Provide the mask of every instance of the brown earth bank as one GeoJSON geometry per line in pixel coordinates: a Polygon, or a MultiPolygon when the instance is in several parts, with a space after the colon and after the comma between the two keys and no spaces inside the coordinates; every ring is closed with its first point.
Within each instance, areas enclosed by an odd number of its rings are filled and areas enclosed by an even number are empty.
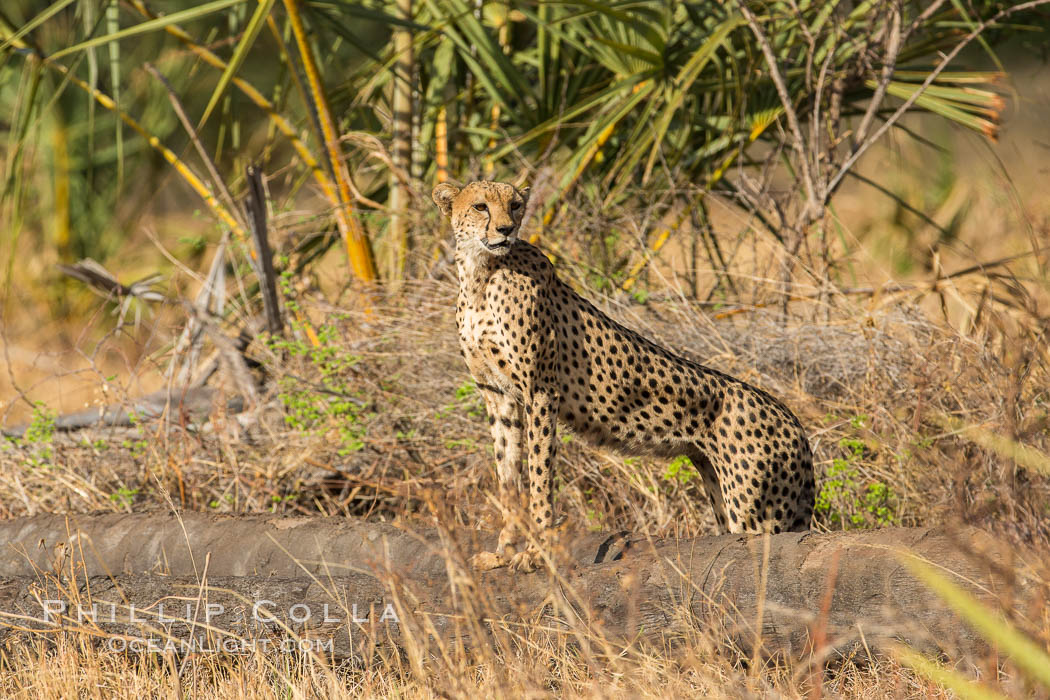
{"type": "Polygon", "coordinates": [[[563,533],[548,570],[526,575],[504,569],[477,575],[464,565],[471,553],[495,545],[494,534],[470,529],[406,529],[343,518],[238,516],[187,512],[162,514],[50,515],[0,521],[0,633],[9,644],[28,635],[53,635],[58,630],[85,633],[129,650],[220,650],[313,649],[341,657],[366,658],[380,650],[429,647],[437,654],[453,645],[485,644],[494,626],[522,625],[572,637],[582,645],[670,645],[698,627],[717,630],[726,645],[747,655],[783,653],[795,659],[816,648],[845,655],[882,654],[897,640],[934,653],[977,654],[981,643],[903,564],[909,554],[932,563],[980,598],[1008,595],[1020,605],[1030,588],[1012,565],[1022,553],[1003,549],[989,534],[967,527],[892,528],[838,533],[786,533],[768,537],[728,536],[650,540],[623,533],[563,533]]]}

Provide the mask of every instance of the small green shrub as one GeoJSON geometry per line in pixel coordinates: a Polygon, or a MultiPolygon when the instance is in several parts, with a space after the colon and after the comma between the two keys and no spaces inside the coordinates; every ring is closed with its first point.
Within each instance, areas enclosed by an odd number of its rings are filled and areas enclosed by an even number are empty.
{"type": "Polygon", "coordinates": [[[483,400],[473,380],[468,378],[455,390],[455,399],[436,412],[436,417],[440,419],[445,418],[458,411],[462,411],[472,418],[481,418],[485,416],[485,408],[483,400]]]}
{"type": "MultiPolygon", "coordinates": [[[[360,361],[359,357],[342,352],[335,327],[323,325],[317,330],[318,346],[297,338],[275,338],[269,343],[274,350],[287,352],[290,356],[306,359],[319,378],[314,385],[296,377],[286,376],[279,381],[279,398],[285,410],[285,423],[295,429],[320,435],[334,427],[338,434],[338,453],[341,457],[364,448],[367,431],[367,422],[372,416],[364,411],[365,403],[358,392],[352,390],[348,381],[349,370],[360,361]]],[[[293,321],[292,326],[300,338],[306,335],[302,324],[293,321]]]]}
{"type": "Polygon", "coordinates": [[[56,413],[41,402],[36,402],[34,409],[32,419],[24,434],[23,438],[27,443],[40,444],[48,444],[52,442],[55,430],[56,413]]]}
{"type": "Polygon", "coordinates": [[[22,444],[30,448],[29,464],[35,467],[49,466],[53,453],[53,443],[55,428],[56,412],[49,408],[42,402],[35,402],[32,418],[21,439],[22,444]]]}
{"type": "Polygon", "coordinates": [[[135,488],[119,487],[115,493],[110,494],[109,498],[113,503],[123,507],[129,507],[132,503],[134,499],[139,493],[141,489],[135,488]]]}
{"type": "Polygon", "coordinates": [[[838,445],[848,451],[844,458],[835,458],[827,471],[815,503],[815,511],[818,516],[822,516],[830,527],[838,529],[855,529],[873,526],[887,526],[899,524],[899,519],[897,515],[898,496],[889,485],[878,481],[863,483],[858,466],[868,448],[863,441],[855,438],[843,438],[838,445]]]}
{"type": "Polygon", "coordinates": [[[277,513],[279,506],[283,503],[290,503],[295,501],[302,495],[298,492],[292,492],[283,496],[274,494],[276,495],[271,496],[271,501],[270,512],[277,513]]]}
{"type": "Polygon", "coordinates": [[[688,485],[692,480],[700,476],[689,458],[685,456],[679,456],[672,461],[668,466],[663,475],[664,480],[669,481],[676,481],[683,485],[688,485]]]}

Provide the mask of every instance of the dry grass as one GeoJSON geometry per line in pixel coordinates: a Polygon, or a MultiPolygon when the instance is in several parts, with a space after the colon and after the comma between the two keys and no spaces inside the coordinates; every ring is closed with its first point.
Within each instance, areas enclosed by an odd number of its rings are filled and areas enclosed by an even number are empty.
{"type": "MultiPolygon", "coordinates": [[[[408,520],[419,517],[422,490],[438,489],[456,502],[460,524],[494,525],[497,515],[483,495],[495,485],[484,408],[458,353],[452,315],[453,282],[446,280],[409,284],[396,295],[377,297],[368,311],[303,298],[300,303],[325,336],[323,356],[295,355],[309,346],[305,336],[293,341],[290,353],[257,343],[253,351],[275,378],[254,423],[245,428],[219,415],[202,430],[187,425],[167,430],[148,424],[121,430],[90,430],[7,444],[0,453],[0,501],[7,517],[34,513],[163,508],[169,496],[181,507],[232,512],[301,512],[408,520]],[[342,393],[340,410],[318,389],[326,384],[342,393]]],[[[884,524],[924,525],[957,518],[989,525],[1005,520],[1025,538],[1046,541],[1045,512],[1034,509],[1050,501],[1046,478],[1015,469],[1006,459],[944,428],[944,415],[1014,438],[1046,453],[1050,440],[1047,430],[1048,383],[1045,365],[1034,357],[1021,374],[986,344],[929,320],[897,297],[859,308],[848,297],[826,304],[815,321],[808,301],[786,321],[776,309],[754,309],[716,321],[685,300],[598,301],[612,314],[689,357],[761,385],[785,399],[810,427],[819,469],[845,468],[857,485],[844,489],[834,506],[839,516],[874,516],[859,499],[868,485],[883,484],[895,495],[884,524]]],[[[694,480],[666,478],[668,464],[624,459],[581,443],[566,432],[560,456],[558,493],[572,526],[625,529],[657,536],[694,536],[710,531],[712,523],[694,480]]],[[[818,526],[842,526],[826,512],[818,526]]]]}
{"type": "MultiPolygon", "coordinates": [[[[230,658],[210,655],[186,662],[154,655],[129,656],[100,650],[98,646],[65,639],[55,644],[40,643],[21,647],[5,657],[0,689],[5,697],[123,697],[295,698],[390,697],[417,698],[468,697],[524,698],[537,697],[595,698],[612,697],[658,698],[679,697],[745,698],[750,697],[802,698],[814,696],[810,677],[800,678],[785,667],[770,666],[750,671],[721,662],[704,646],[682,646],[670,654],[630,654],[624,657],[585,659],[572,647],[524,645],[516,654],[503,654],[498,663],[464,660],[417,675],[404,665],[391,661],[364,668],[334,667],[307,657],[287,657],[276,662],[259,655],[230,658]]],[[[878,660],[862,667],[855,665],[826,679],[822,691],[831,697],[868,698],[938,698],[951,696],[892,661],[878,660]]]]}
{"type": "MultiPolygon", "coordinates": [[[[451,305],[455,283],[447,278],[407,285],[396,295],[374,297],[367,311],[344,300],[303,295],[298,303],[322,335],[324,354],[311,356],[304,336],[282,351],[258,341],[251,350],[276,379],[250,424],[243,426],[216,411],[205,427],[142,425],[118,431],[89,430],[9,443],[0,452],[0,497],[5,517],[36,513],[168,509],[168,498],[182,508],[228,512],[323,513],[430,526],[439,512],[445,525],[495,528],[498,514],[485,497],[496,486],[483,407],[458,354],[451,305]],[[333,413],[320,386],[344,393],[342,413],[333,413]],[[448,506],[435,511],[427,502],[437,493],[448,506]]],[[[839,480],[816,527],[922,525],[961,520],[1000,532],[1018,545],[1046,551],[1050,480],[944,427],[945,415],[1017,439],[1044,453],[1049,452],[1047,367],[1035,358],[1023,374],[1010,367],[1011,346],[979,341],[922,315],[908,300],[893,296],[859,306],[850,298],[792,304],[787,318],[777,309],[751,308],[718,320],[680,297],[666,295],[640,304],[630,296],[597,299],[612,314],[688,356],[760,384],[786,399],[810,427],[823,485],[839,480]],[[873,483],[888,488],[882,513],[864,498],[873,483]]],[[[422,644],[402,658],[376,658],[370,665],[334,667],[306,656],[175,657],[118,654],[78,637],[10,646],[3,652],[0,694],[42,695],[269,697],[273,696],[536,697],[680,697],[941,697],[942,691],[889,659],[849,658],[814,677],[807,658],[752,663],[724,645],[725,638],[698,623],[694,633],[669,650],[614,650],[586,630],[573,629],[552,638],[538,628],[502,628],[482,650],[446,650],[422,644]]],[[[625,529],[654,536],[687,537],[708,533],[714,522],[696,481],[669,476],[667,463],[623,459],[567,436],[559,457],[558,500],[571,528],[625,529]]],[[[1006,670],[1002,688],[1023,693],[1023,684],[1006,670]]],[[[978,669],[996,671],[996,662],[976,660],[978,669]]],[[[1021,620],[1039,621],[1039,610],[1026,610],[1021,620]]],[[[1046,635],[1046,625],[1033,624],[1028,631],[1046,635]]]]}

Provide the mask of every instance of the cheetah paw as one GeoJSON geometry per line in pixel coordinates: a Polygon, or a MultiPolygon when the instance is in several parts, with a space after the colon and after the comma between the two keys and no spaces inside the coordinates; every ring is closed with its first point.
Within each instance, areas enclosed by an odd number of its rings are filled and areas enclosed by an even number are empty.
{"type": "Polygon", "coordinates": [[[470,561],[471,568],[478,571],[487,571],[505,566],[509,563],[506,557],[500,553],[490,552],[480,552],[472,557],[470,561]]]}
{"type": "Polygon", "coordinates": [[[510,560],[509,567],[513,570],[525,573],[533,572],[542,565],[542,557],[539,552],[529,549],[528,550],[516,553],[510,560]]]}

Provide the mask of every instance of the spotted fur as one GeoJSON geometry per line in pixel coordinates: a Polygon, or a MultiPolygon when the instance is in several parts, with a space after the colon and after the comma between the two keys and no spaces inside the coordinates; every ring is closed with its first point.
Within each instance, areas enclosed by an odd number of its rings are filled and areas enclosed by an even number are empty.
{"type": "Polygon", "coordinates": [[[815,499],[811,448],[797,416],[769,394],[742,381],[679,356],[615,322],[561,281],[544,253],[517,237],[529,192],[504,183],[474,182],[460,189],[446,183],[436,186],[432,199],[451,221],[456,241],[456,261],[460,284],[456,320],[462,352],[486,403],[494,441],[501,502],[511,509],[520,490],[523,449],[529,468],[529,516],[535,527],[535,536],[523,551],[517,545],[522,534],[507,523],[501,532],[497,550],[476,555],[472,565],[482,570],[506,565],[526,571],[536,568],[550,543],[553,520],[553,465],[556,448],[556,425],[559,420],[591,442],[631,455],[688,456],[699,472],[721,532],[795,531],[808,529],[815,499]]]}

